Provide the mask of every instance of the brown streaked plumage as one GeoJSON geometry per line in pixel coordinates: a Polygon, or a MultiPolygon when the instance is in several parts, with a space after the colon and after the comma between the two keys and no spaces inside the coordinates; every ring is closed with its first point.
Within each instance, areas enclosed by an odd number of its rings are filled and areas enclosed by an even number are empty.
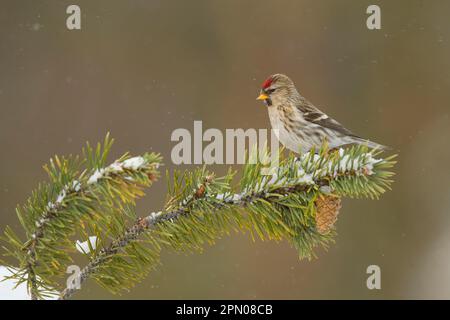
{"type": "Polygon", "coordinates": [[[364,144],[371,148],[379,148],[384,149],[386,147],[377,143],[364,139],[356,135],[335,120],[331,118],[317,108],[310,102],[300,95],[291,79],[285,75],[281,74],[274,74],[264,81],[258,100],[263,100],[267,107],[272,128],[275,129],[275,133],[282,144],[289,149],[295,152],[306,152],[314,147],[318,150],[326,138],[331,149],[352,144],[364,144]]]}

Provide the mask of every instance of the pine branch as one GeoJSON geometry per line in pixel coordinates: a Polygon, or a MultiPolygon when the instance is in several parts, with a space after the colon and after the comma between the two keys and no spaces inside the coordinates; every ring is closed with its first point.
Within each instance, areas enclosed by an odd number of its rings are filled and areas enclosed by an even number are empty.
{"type": "MultiPolygon", "coordinates": [[[[317,227],[317,220],[312,219],[317,212],[314,203],[320,194],[333,194],[339,196],[365,196],[376,198],[389,186],[391,173],[385,170],[393,166],[392,158],[376,160],[365,148],[358,147],[329,154],[325,146],[318,154],[311,153],[304,155],[299,159],[291,157],[284,161],[276,173],[270,177],[260,175],[260,165],[246,165],[241,182],[241,193],[232,193],[230,183],[234,173],[230,172],[227,176],[217,179],[203,168],[191,174],[187,172],[179,178],[179,173],[175,173],[175,181],[168,203],[163,211],[139,219],[129,228],[115,239],[94,258],[81,272],[78,279],[79,283],[83,283],[91,275],[104,286],[114,292],[133,284],[119,278],[139,279],[142,275],[133,277],[132,271],[117,277],[117,273],[109,272],[107,278],[103,277],[108,268],[122,269],[126,266],[136,266],[139,262],[120,259],[120,263],[114,259],[120,255],[130,257],[129,247],[140,242],[139,237],[146,237],[152,248],[147,254],[153,258],[146,260],[152,269],[157,262],[161,245],[177,249],[195,248],[200,250],[204,242],[210,242],[233,229],[247,230],[258,235],[263,239],[289,239],[298,250],[301,257],[305,256],[309,258],[313,255],[312,248],[318,244],[326,247],[334,235],[333,230],[329,230],[324,234],[317,227]]],[[[76,290],[67,288],[62,292],[61,299],[68,299],[76,290]]]]}
{"type": "MultiPolygon", "coordinates": [[[[262,175],[262,165],[270,156],[266,150],[262,155],[252,151],[237,185],[231,184],[236,172],[230,171],[223,177],[218,178],[204,167],[190,172],[174,172],[173,179],[167,174],[169,192],[165,207],[161,211],[138,219],[134,209],[135,199],[143,196],[143,188],[148,187],[157,179],[160,157],[155,153],[131,158],[126,154],[107,166],[106,161],[112,142],[107,135],[103,147],[98,144],[95,149],[88,144],[81,157],[54,158],[46,168],[50,181],[39,185],[25,205],[16,210],[28,240],[23,241],[7,226],[4,235],[6,255],[16,258],[18,264],[9,278],[21,283],[26,282],[33,298],[46,298],[52,290],[59,288],[67,267],[73,260],[72,254],[76,252],[73,240],[87,238],[93,235],[98,239],[95,249],[88,240],[89,251],[84,254],[89,260],[74,281],[83,284],[89,277],[114,294],[131,287],[159,265],[159,255],[163,248],[187,251],[202,250],[205,244],[212,244],[219,238],[232,232],[249,232],[253,240],[257,237],[264,240],[288,240],[297,250],[300,258],[314,258],[316,246],[327,248],[335,236],[335,223],[341,204],[340,197],[358,197],[377,198],[390,186],[393,173],[388,170],[394,165],[393,156],[383,159],[374,158],[380,153],[361,146],[330,152],[325,144],[316,154],[314,150],[297,158],[291,156],[281,159],[279,167],[269,176],[262,175]],[[260,162],[254,160],[258,156],[263,157],[260,162]]],[[[60,298],[67,299],[76,292],[70,285],[62,291],[60,298]]]]}
{"type": "Polygon", "coordinates": [[[69,255],[74,249],[72,236],[78,232],[82,234],[86,233],[85,229],[96,229],[96,225],[109,224],[112,228],[114,224],[111,218],[119,219],[124,204],[133,203],[134,199],[143,195],[142,188],[150,185],[155,181],[160,160],[159,156],[155,154],[146,154],[142,156],[131,158],[126,154],[108,166],[104,165],[113,141],[106,136],[103,147],[99,143],[95,150],[88,144],[83,151],[84,159],[71,157],[63,158],[56,157],[50,160],[50,164],[44,167],[49,175],[50,183],[43,183],[33,193],[26,205],[17,209],[17,213],[20,221],[25,230],[28,240],[22,242],[19,238],[10,228],[6,229],[4,239],[10,247],[4,247],[7,255],[15,257],[18,261],[19,266],[10,278],[17,280],[17,284],[27,282],[32,299],[45,298],[57,283],[55,277],[65,276],[66,266],[72,259],[69,255]],[[85,170],[79,169],[85,164],[85,170]]]}

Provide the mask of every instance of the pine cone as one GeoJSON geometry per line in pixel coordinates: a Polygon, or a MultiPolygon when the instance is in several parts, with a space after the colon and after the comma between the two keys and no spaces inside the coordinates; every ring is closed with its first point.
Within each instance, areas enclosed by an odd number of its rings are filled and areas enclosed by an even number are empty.
{"type": "Polygon", "coordinates": [[[335,195],[325,195],[321,194],[315,201],[316,211],[316,217],[315,215],[316,223],[316,227],[319,233],[323,234],[327,234],[333,227],[337,219],[337,216],[341,207],[341,198],[335,195]]]}

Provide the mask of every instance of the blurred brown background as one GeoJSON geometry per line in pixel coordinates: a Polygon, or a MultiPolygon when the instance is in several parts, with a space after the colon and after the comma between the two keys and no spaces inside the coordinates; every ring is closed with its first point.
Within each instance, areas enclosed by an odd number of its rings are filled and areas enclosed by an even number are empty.
{"type": "MultiPolygon", "coordinates": [[[[0,0],[0,230],[9,225],[20,228],[14,210],[16,205],[23,202],[38,182],[46,177],[41,167],[54,154],[78,153],[85,141],[97,142],[109,131],[116,140],[111,159],[126,151],[137,154],[150,149],[162,152],[170,169],[171,132],[177,128],[192,128],[194,120],[203,120],[204,128],[269,128],[269,120],[265,108],[255,100],[260,84],[270,74],[279,72],[288,74],[307,98],[357,133],[393,147],[400,154],[393,189],[379,200],[345,200],[338,223],[338,241],[327,252],[319,251],[319,260],[298,261],[296,252],[286,243],[252,242],[246,234],[222,239],[202,254],[188,255],[169,253],[163,255],[162,266],[123,298],[154,299],[272,298],[276,299],[345,298],[450,298],[450,172],[449,69],[450,43],[450,1],[312,1],[169,0],[111,1],[48,1],[0,0]],[[66,7],[75,2],[82,9],[82,31],[68,31],[65,26],[66,7]],[[376,3],[382,8],[382,30],[370,32],[366,27],[366,7],[376,3]],[[366,267],[372,264],[380,265],[382,273],[382,290],[369,291],[366,287],[366,267]]],[[[147,197],[138,203],[141,215],[162,207],[166,184],[162,181],[151,189],[147,197]]],[[[117,298],[89,282],[76,298],[117,298]]]]}

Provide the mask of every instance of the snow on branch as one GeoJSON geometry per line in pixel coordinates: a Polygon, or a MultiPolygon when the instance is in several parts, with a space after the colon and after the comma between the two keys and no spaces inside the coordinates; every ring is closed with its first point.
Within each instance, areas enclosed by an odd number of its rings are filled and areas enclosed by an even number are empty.
{"type": "Polygon", "coordinates": [[[148,187],[157,179],[160,157],[155,153],[130,158],[127,154],[108,165],[105,164],[112,141],[107,137],[104,144],[93,148],[88,145],[80,158],[55,158],[47,168],[50,178],[50,183],[40,185],[26,204],[18,209],[19,219],[28,238],[24,242],[9,228],[5,229],[6,255],[16,258],[17,264],[10,279],[26,284],[33,298],[45,298],[45,292],[56,289],[61,292],[60,299],[68,299],[77,291],[76,287],[64,285],[65,272],[76,254],[83,254],[89,260],[76,276],[76,282],[82,285],[90,277],[103,287],[115,293],[133,286],[159,265],[159,255],[164,248],[187,251],[201,251],[205,244],[212,244],[220,237],[236,232],[248,232],[253,239],[286,240],[296,249],[300,258],[315,258],[315,247],[328,247],[334,240],[337,215],[341,207],[341,197],[358,197],[377,198],[390,187],[394,157],[380,158],[380,152],[361,146],[331,151],[324,145],[320,150],[312,151],[297,158],[292,155],[281,159],[271,176],[262,175],[262,165],[249,160],[256,155],[250,154],[248,164],[243,166],[238,183],[232,183],[237,172],[230,170],[224,177],[218,177],[204,167],[192,171],[167,173],[168,199],[164,208],[140,218],[136,214],[134,201],[144,195],[143,188],[148,187]],[[83,242],[74,239],[89,239],[83,242]]]}

